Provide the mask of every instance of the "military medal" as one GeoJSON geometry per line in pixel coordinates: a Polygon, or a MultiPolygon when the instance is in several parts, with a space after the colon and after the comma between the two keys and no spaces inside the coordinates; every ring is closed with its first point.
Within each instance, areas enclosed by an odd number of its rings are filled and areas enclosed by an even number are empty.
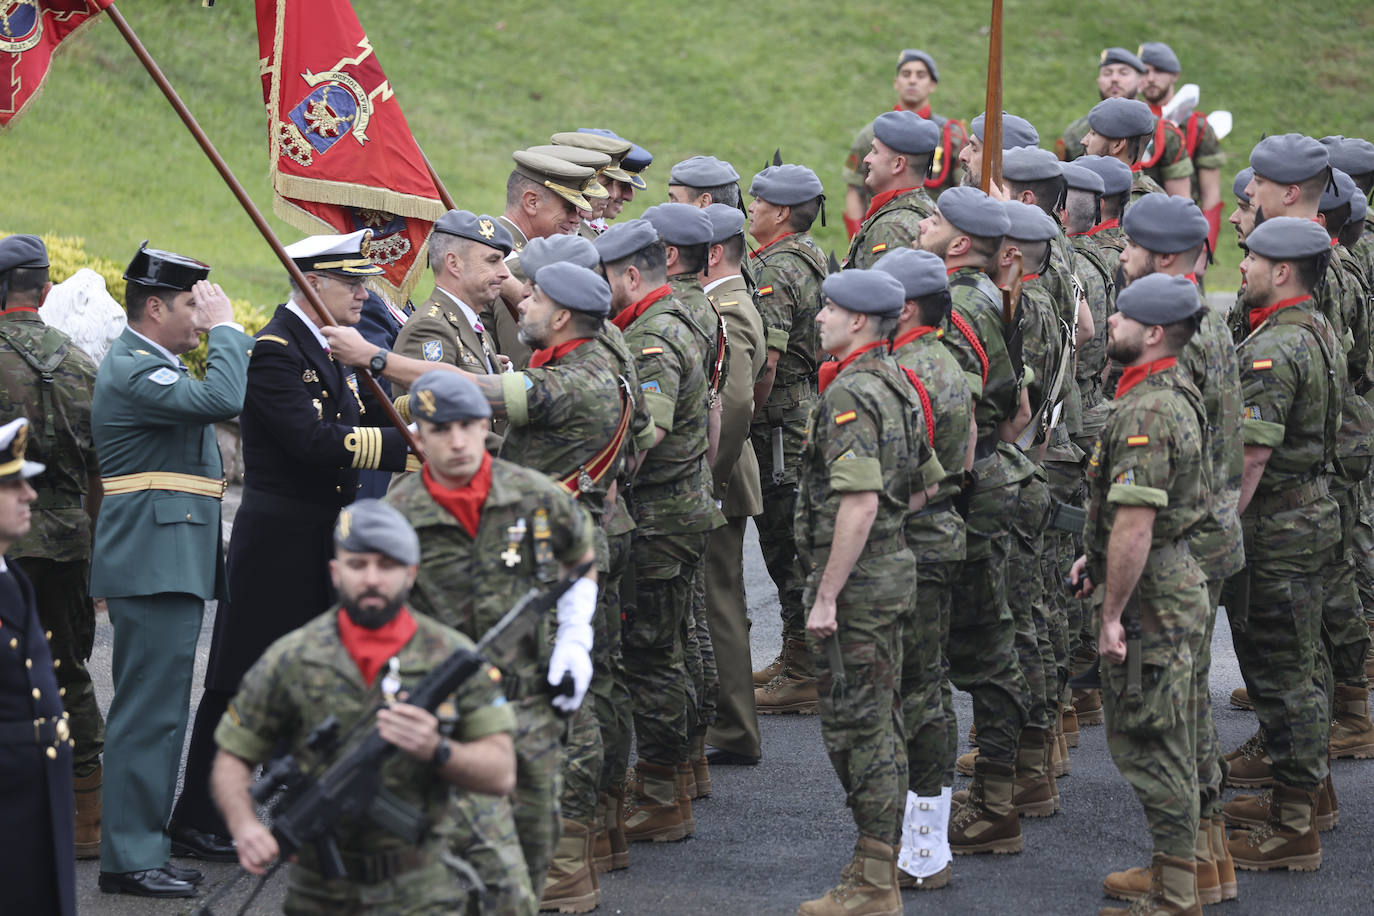
{"type": "Polygon", "coordinates": [[[535,510],[534,521],[535,562],[540,566],[545,566],[553,560],[552,549],[550,544],[551,532],[547,509],[542,507],[535,510]]]}
{"type": "Polygon", "coordinates": [[[506,550],[502,552],[501,557],[507,568],[512,568],[519,564],[520,560],[519,546],[526,533],[526,525],[524,517],[519,517],[515,525],[509,526],[507,534],[508,542],[506,550]]]}
{"type": "Polygon", "coordinates": [[[580,468],[577,480],[577,485],[580,492],[585,493],[591,492],[594,488],[594,482],[584,466],[580,468]]]}
{"type": "Polygon", "coordinates": [[[381,686],[384,697],[388,703],[396,703],[396,694],[401,690],[400,669],[399,659],[393,655],[389,660],[387,674],[382,678],[381,686]]]}

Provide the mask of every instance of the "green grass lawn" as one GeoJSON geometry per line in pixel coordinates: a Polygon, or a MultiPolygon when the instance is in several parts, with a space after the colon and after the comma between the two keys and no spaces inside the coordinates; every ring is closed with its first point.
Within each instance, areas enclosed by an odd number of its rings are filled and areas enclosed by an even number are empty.
{"type": "MultiPolygon", "coordinates": [[[[499,213],[512,149],[544,142],[557,129],[609,126],[655,153],[648,190],[627,209],[627,217],[664,198],[668,167],[690,154],[713,154],[733,162],[746,180],[780,147],[785,159],[814,167],[827,186],[834,221],[817,235],[827,248],[843,248],[841,165],[855,129],[891,104],[892,69],[900,47],[921,46],[936,55],[942,78],[935,110],[967,119],[983,108],[988,3],[953,5],[701,0],[688,5],[625,0],[614,11],[513,0],[357,0],[355,7],[419,140],[461,207],[499,213]]],[[[0,229],[82,236],[91,252],[124,263],[142,239],[208,260],[230,294],[267,306],[282,300],[286,284],[279,264],[109,22],[97,22],[60,55],[42,95],[0,140],[0,181],[8,192],[0,229]]],[[[1095,103],[1095,63],[1101,47],[1165,39],[1184,62],[1184,79],[1202,86],[1203,107],[1231,109],[1237,128],[1222,144],[1231,159],[1222,181],[1229,213],[1229,182],[1263,132],[1374,134],[1374,7],[1365,0],[1338,0],[1317,8],[1251,0],[1139,5],[1061,0],[1009,0],[1005,5],[1006,108],[1032,120],[1049,148],[1064,125],[1095,103]]],[[[190,0],[126,0],[121,8],[262,209],[271,210],[253,7],[247,0],[225,0],[209,10],[190,0]]],[[[1220,263],[1208,284],[1215,291],[1238,285],[1238,254],[1224,226],[1220,263]]],[[[287,243],[302,233],[271,217],[287,243]]]]}

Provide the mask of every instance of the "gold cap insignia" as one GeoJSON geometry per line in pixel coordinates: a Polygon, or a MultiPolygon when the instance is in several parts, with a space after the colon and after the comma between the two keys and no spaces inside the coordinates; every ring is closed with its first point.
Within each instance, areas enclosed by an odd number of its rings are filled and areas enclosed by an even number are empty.
{"type": "Polygon", "coordinates": [[[351,526],[351,512],[346,509],[340,512],[338,520],[339,535],[341,539],[348,539],[351,526]]]}
{"type": "Polygon", "coordinates": [[[365,258],[370,257],[370,253],[372,246],[372,231],[366,229],[360,243],[360,255],[365,258]]]}
{"type": "Polygon", "coordinates": [[[421,413],[426,416],[431,416],[436,412],[437,406],[434,394],[431,389],[423,389],[417,392],[415,396],[419,403],[421,413]]]}
{"type": "Polygon", "coordinates": [[[490,239],[494,237],[495,231],[495,227],[491,220],[481,219],[478,223],[478,229],[483,238],[490,239]]]}
{"type": "Polygon", "coordinates": [[[11,448],[14,458],[22,460],[24,458],[27,442],[28,432],[28,428],[27,424],[23,424],[16,430],[11,448]]]}

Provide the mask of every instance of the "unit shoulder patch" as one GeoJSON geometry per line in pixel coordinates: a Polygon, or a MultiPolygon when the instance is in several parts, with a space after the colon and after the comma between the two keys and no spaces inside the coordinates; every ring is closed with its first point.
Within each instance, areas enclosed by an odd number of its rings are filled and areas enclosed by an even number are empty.
{"type": "Polygon", "coordinates": [[[1143,446],[1148,445],[1150,441],[1150,437],[1145,434],[1127,436],[1126,444],[1133,447],[1138,446],[1143,446]]]}
{"type": "Polygon", "coordinates": [[[1257,359],[1252,362],[1252,370],[1270,370],[1273,366],[1273,360],[1267,358],[1265,359],[1257,359]]]}
{"type": "Polygon", "coordinates": [[[443,357],[443,346],[441,341],[437,340],[429,340],[423,342],[422,349],[423,356],[426,361],[442,361],[443,357]]]}
{"type": "Polygon", "coordinates": [[[177,382],[180,377],[180,373],[175,370],[168,367],[163,367],[149,374],[146,378],[149,381],[162,386],[169,386],[177,382]]]}
{"type": "Polygon", "coordinates": [[[858,414],[853,410],[849,410],[834,416],[834,421],[836,425],[844,425],[856,419],[858,414]]]}

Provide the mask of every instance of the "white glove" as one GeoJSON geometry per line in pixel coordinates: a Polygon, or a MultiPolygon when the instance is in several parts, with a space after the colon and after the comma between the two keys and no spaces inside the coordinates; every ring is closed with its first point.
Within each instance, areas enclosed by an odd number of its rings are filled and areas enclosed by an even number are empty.
{"type": "Polygon", "coordinates": [[[558,629],[548,671],[548,683],[557,688],[565,674],[571,674],[574,684],[573,696],[555,696],[552,700],[553,706],[565,712],[572,713],[578,709],[587,691],[592,675],[592,666],[589,654],[593,644],[591,621],[596,609],[598,590],[596,583],[584,577],[579,579],[560,598],[557,605],[558,629]]]}

